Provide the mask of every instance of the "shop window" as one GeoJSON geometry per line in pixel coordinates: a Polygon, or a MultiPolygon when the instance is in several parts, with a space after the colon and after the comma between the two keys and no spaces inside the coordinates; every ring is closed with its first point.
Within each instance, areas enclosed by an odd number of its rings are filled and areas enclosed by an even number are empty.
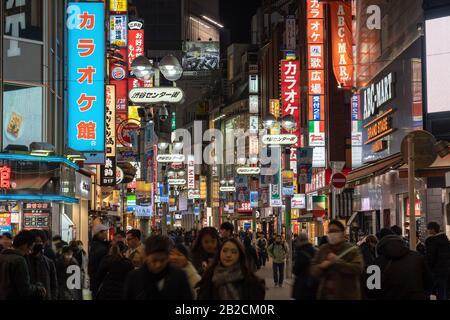
{"type": "Polygon", "coordinates": [[[5,81],[12,81],[38,84],[42,84],[43,80],[43,48],[42,44],[23,41],[16,41],[18,44],[19,51],[12,53],[9,48],[9,40],[5,38],[4,40],[3,55],[3,59],[4,77],[5,81]]]}
{"type": "MultiPolygon", "coordinates": [[[[39,41],[43,41],[43,1],[29,0],[4,0],[4,6],[5,22],[4,29],[5,35],[13,37],[39,41]]],[[[16,48],[14,43],[12,43],[12,53],[16,48]]]]}
{"type": "Polygon", "coordinates": [[[42,87],[29,87],[13,85],[5,83],[3,97],[3,146],[5,147],[11,144],[18,145],[24,145],[28,147],[32,142],[42,142],[42,111],[43,91],[42,87]]]}

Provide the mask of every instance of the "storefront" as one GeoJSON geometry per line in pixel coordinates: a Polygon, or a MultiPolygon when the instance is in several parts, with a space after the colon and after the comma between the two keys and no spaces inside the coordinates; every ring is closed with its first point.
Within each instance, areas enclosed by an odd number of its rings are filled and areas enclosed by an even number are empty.
{"type": "Polygon", "coordinates": [[[62,157],[41,157],[22,154],[0,154],[0,168],[1,174],[0,189],[0,230],[15,234],[24,229],[38,229],[50,231],[51,237],[58,234],[71,241],[74,232],[72,220],[73,207],[80,202],[75,196],[75,175],[79,167],[74,163],[62,157]]]}
{"type": "Polygon", "coordinates": [[[75,238],[82,241],[87,249],[87,245],[89,237],[89,209],[90,211],[92,193],[91,191],[93,186],[91,177],[78,172],[76,174],[76,186],[75,197],[79,200],[79,204],[74,205],[73,208],[72,220],[74,224],[74,230],[75,238]]]}
{"type": "MultiPolygon", "coordinates": [[[[401,153],[401,142],[407,134],[414,130],[422,129],[423,123],[422,115],[421,80],[421,39],[415,41],[402,53],[375,76],[359,93],[359,98],[352,108],[352,120],[361,121],[362,144],[361,161],[363,166],[352,171],[347,178],[347,188],[352,189],[353,204],[351,216],[346,225],[350,228],[353,240],[363,235],[374,234],[382,228],[397,225],[402,228],[405,235],[408,231],[410,220],[407,210],[408,186],[407,176],[401,174],[399,170],[404,163],[401,153]]],[[[426,206],[427,202],[427,179],[417,176],[415,180],[416,198],[416,211],[415,215],[419,232],[424,232],[426,206]]]]}

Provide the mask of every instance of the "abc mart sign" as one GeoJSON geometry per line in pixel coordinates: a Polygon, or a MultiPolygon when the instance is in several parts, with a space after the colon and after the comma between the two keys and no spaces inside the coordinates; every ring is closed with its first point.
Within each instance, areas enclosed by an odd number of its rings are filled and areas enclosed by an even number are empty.
{"type": "Polygon", "coordinates": [[[183,102],[184,97],[184,92],[182,89],[175,87],[154,87],[150,88],[136,88],[132,89],[129,93],[129,99],[135,104],[146,104],[169,103],[175,104],[183,102]]]}
{"type": "Polygon", "coordinates": [[[185,159],[185,156],[181,154],[160,154],[162,155],[157,155],[157,161],[161,163],[183,163],[185,159]]]}
{"type": "Polygon", "coordinates": [[[267,145],[293,145],[297,143],[298,139],[299,138],[295,135],[290,134],[287,134],[283,135],[264,135],[262,138],[262,142],[267,145]]]}

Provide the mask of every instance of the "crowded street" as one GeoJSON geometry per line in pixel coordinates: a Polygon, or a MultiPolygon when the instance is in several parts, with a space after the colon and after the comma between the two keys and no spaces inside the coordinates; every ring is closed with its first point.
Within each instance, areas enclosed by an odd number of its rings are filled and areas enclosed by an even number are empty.
{"type": "MultiPolygon", "coordinates": [[[[0,302],[69,302],[63,309],[69,314],[74,304],[87,302],[99,312],[100,301],[121,301],[107,311],[117,311],[114,320],[135,316],[125,303],[152,301],[140,310],[158,319],[190,319],[229,316],[254,316],[274,320],[303,315],[304,307],[334,301],[376,302],[450,300],[450,0],[15,0],[0,0],[0,53],[0,302]]],[[[357,315],[352,306],[339,312],[348,317],[357,315]]],[[[396,304],[395,310],[410,309],[396,304]]]]}

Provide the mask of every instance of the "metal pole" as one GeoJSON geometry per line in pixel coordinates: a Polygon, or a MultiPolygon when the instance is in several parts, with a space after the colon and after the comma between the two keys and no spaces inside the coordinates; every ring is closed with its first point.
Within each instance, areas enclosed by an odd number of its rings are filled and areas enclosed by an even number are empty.
{"type": "MultiPolygon", "coordinates": [[[[288,245],[288,250],[289,254],[286,263],[286,278],[289,279],[292,277],[292,266],[291,268],[292,262],[292,241],[291,218],[291,200],[289,196],[285,196],[285,217],[286,237],[286,241],[288,245]]],[[[290,170],[290,148],[286,146],[285,153],[285,170],[290,170]]]]}
{"type": "Polygon", "coordinates": [[[415,209],[415,177],[414,146],[414,139],[412,135],[408,135],[408,179],[409,201],[410,222],[409,224],[410,228],[409,235],[410,245],[410,249],[414,251],[416,250],[416,232],[415,209]]]}

